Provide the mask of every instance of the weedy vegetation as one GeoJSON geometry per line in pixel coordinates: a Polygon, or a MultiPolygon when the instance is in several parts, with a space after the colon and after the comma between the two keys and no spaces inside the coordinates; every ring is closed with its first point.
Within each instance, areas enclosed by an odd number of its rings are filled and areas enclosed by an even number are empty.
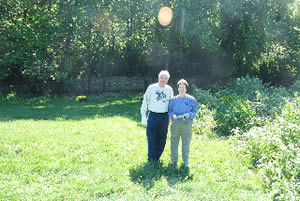
{"type": "Polygon", "coordinates": [[[299,196],[299,154],[299,99],[297,95],[299,83],[290,88],[274,88],[262,84],[258,79],[248,77],[234,80],[226,88],[216,87],[212,92],[194,88],[193,93],[200,103],[198,115],[193,128],[194,132],[191,146],[190,169],[184,168],[181,161],[175,166],[170,165],[170,146],[168,137],[165,151],[162,156],[162,163],[152,163],[145,165],[147,152],[145,128],[140,125],[139,109],[142,99],[142,94],[132,95],[106,95],[95,97],[88,97],[86,102],[76,102],[74,98],[41,97],[29,99],[25,99],[15,94],[1,95],[0,116],[0,200],[297,200],[299,196]],[[244,87],[250,87],[254,84],[258,85],[252,89],[240,90],[244,87]]]}

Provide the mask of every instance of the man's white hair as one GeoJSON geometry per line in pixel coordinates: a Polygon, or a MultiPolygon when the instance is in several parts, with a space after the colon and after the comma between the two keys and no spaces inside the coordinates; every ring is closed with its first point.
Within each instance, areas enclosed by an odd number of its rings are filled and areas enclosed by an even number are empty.
{"type": "Polygon", "coordinates": [[[158,76],[159,77],[162,75],[166,75],[169,80],[170,76],[170,75],[168,71],[167,70],[164,70],[160,71],[160,72],[158,76]]]}

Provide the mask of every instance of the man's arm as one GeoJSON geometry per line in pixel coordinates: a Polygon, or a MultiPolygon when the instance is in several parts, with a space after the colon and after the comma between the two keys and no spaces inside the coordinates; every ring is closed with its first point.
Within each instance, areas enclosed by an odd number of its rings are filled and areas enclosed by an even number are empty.
{"type": "Polygon", "coordinates": [[[142,122],[141,121],[142,125],[146,126],[147,124],[147,119],[146,112],[147,112],[150,99],[151,95],[149,87],[148,87],[144,95],[142,103],[140,110],[141,115],[142,119],[141,118],[142,122]]]}

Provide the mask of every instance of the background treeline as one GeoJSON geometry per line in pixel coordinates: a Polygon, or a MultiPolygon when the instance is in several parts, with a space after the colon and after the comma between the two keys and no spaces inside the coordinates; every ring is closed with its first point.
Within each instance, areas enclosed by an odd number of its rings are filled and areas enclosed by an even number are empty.
{"type": "Polygon", "coordinates": [[[70,85],[77,79],[89,79],[98,76],[105,78],[113,75],[136,76],[148,77],[157,75],[158,71],[162,69],[168,69],[173,76],[192,77],[199,77],[200,83],[211,83],[217,80],[247,75],[256,76],[265,82],[269,82],[277,85],[286,85],[299,78],[300,54],[300,4],[298,0],[172,0],[168,1],[162,0],[35,0],[28,1],[17,0],[0,0],[0,90],[5,93],[13,91],[32,94],[59,93],[66,86],[70,85]],[[157,18],[158,11],[163,6],[170,6],[173,10],[173,20],[169,26],[164,27],[159,24],[157,18]]]}

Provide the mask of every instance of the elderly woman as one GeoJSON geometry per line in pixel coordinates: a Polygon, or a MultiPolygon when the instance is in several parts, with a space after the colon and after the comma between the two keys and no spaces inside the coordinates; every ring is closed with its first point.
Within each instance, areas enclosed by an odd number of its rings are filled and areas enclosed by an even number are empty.
{"type": "Polygon", "coordinates": [[[188,83],[185,79],[180,79],[177,84],[179,95],[172,98],[169,104],[168,109],[168,113],[172,119],[171,134],[171,163],[176,165],[178,158],[178,144],[181,137],[182,143],[182,157],[185,167],[189,167],[189,153],[190,145],[192,134],[192,126],[193,120],[197,114],[197,110],[198,104],[194,97],[186,93],[187,91],[188,83]]]}

